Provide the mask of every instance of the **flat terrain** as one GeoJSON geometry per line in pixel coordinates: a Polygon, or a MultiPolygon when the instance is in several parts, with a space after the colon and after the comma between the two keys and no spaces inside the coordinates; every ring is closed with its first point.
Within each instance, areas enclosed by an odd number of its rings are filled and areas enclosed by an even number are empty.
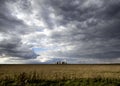
{"type": "Polygon", "coordinates": [[[56,64],[50,65],[23,65],[24,64],[20,65],[19,64],[17,65],[0,65],[0,77],[4,77],[4,76],[8,75],[12,76],[14,74],[18,74],[23,72],[31,74],[30,73],[36,72],[40,77],[41,75],[41,78],[50,80],[53,79],[61,79],[65,78],[67,79],[71,79],[76,78],[74,79],[85,78],[95,78],[99,77],[106,78],[120,78],[120,65],[71,65],[73,64],[69,65],[54,65],[56,64]]]}

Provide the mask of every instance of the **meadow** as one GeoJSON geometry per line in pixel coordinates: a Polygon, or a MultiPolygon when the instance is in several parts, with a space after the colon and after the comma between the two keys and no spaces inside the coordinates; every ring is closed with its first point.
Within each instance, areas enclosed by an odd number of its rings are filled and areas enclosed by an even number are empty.
{"type": "Polygon", "coordinates": [[[15,65],[2,65],[1,63],[0,68],[0,86],[120,86],[120,65],[115,64],[107,65],[75,65],[69,64],[64,65],[60,64],[58,65],[54,64],[44,65],[25,65],[21,64],[15,65]]]}

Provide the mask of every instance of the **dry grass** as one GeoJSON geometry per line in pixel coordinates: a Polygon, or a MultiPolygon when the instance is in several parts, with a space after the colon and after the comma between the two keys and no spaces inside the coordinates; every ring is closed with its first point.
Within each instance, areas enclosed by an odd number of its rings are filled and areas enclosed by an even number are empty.
{"type": "Polygon", "coordinates": [[[41,79],[45,79],[49,80],[54,79],[72,79],[87,78],[94,78],[98,77],[107,78],[120,78],[120,65],[0,65],[0,77],[4,77],[8,75],[11,76],[14,74],[18,74],[23,72],[31,74],[31,73],[35,71],[39,76],[41,79]]]}

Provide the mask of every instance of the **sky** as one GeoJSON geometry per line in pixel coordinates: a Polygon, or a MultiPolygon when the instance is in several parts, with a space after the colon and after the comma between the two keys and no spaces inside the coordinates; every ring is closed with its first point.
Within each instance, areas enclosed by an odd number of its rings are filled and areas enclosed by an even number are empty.
{"type": "Polygon", "coordinates": [[[0,0],[0,64],[38,64],[49,63],[47,64],[55,63],[58,61],[66,61],[69,63],[78,64],[83,63],[81,64],[92,63],[120,63],[120,0],[0,0]]]}

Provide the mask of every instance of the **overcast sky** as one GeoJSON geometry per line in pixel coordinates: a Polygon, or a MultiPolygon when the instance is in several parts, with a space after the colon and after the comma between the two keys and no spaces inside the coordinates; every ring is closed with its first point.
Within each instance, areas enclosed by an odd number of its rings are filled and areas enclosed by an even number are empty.
{"type": "Polygon", "coordinates": [[[20,63],[27,64],[50,63],[54,63],[58,61],[66,61],[69,63],[120,63],[120,0],[0,0],[0,64],[22,64],[20,63]]]}

